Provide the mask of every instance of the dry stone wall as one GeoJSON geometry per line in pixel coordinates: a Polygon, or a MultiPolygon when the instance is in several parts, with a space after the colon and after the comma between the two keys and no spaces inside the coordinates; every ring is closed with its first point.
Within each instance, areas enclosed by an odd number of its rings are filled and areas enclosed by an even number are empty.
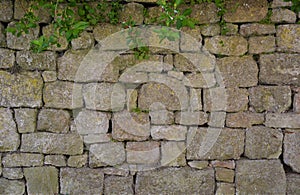
{"type": "MultiPolygon", "coordinates": [[[[192,15],[199,23],[195,29],[182,29],[180,40],[160,42],[158,37],[150,27],[140,29],[151,50],[150,59],[137,60],[126,44],[126,35],[119,25],[101,24],[89,29],[69,44],[62,38],[60,48],[54,47],[43,53],[35,54],[29,50],[30,41],[40,34],[51,34],[51,26],[47,26],[51,18],[43,11],[38,12],[44,23],[26,35],[18,37],[4,31],[22,17],[28,3],[24,0],[1,0],[0,9],[0,194],[286,194],[295,195],[300,194],[300,35],[299,14],[290,10],[291,2],[258,0],[228,0],[225,5],[228,12],[223,16],[230,31],[222,36],[216,6],[213,2],[194,5],[192,15]]],[[[137,24],[149,24],[160,9],[152,4],[153,0],[137,0],[126,4],[120,19],[125,21],[132,15],[137,24]],[[144,15],[144,9],[148,10],[148,15],[144,15]]]]}

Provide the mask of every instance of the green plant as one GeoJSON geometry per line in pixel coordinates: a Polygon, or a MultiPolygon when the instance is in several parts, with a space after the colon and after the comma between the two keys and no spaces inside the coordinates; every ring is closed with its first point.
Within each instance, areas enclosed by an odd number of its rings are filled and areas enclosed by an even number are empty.
{"type": "Polygon", "coordinates": [[[270,9],[269,9],[265,18],[258,23],[265,24],[271,24],[272,23],[271,18],[272,14],[272,10],[270,9]]]}
{"type": "Polygon", "coordinates": [[[285,2],[292,1],[292,5],[291,10],[297,13],[299,13],[300,11],[300,1],[298,0],[284,0],[285,2]]]}

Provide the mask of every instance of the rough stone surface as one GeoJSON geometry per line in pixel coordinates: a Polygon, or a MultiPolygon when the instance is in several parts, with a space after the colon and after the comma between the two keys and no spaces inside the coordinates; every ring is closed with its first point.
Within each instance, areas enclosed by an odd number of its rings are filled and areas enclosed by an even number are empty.
{"type": "Polygon", "coordinates": [[[42,75],[44,82],[51,82],[57,80],[57,75],[56,71],[44,71],[42,74],[42,75]]]}
{"type": "Polygon", "coordinates": [[[187,131],[187,127],[178,125],[172,125],[168,126],[152,126],[151,129],[151,137],[155,140],[163,139],[168,140],[172,140],[176,141],[185,140],[186,135],[187,131]]]}
{"type": "Polygon", "coordinates": [[[224,183],[217,183],[217,186],[216,195],[225,195],[223,194],[230,195],[234,195],[235,193],[235,189],[234,184],[224,183]]]}
{"type": "Polygon", "coordinates": [[[256,194],[286,194],[286,179],[283,167],[279,160],[241,160],[237,161],[236,176],[236,193],[241,194],[249,194],[247,193],[256,194]]]}
{"type": "Polygon", "coordinates": [[[265,36],[263,37],[250,37],[249,40],[249,53],[254,54],[267,53],[274,52],[276,47],[275,44],[275,37],[273,36],[265,36]]]}
{"type": "Polygon", "coordinates": [[[300,114],[288,113],[277,114],[275,113],[271,113],[266,115],[266,120],[265,125],[269,127],[280,128],[296,128],[296,129],[300,128],[300,122],[299,120],[300,114]]]}
{"type": "Polygon", "coordinates": [[[21,195],[25,193],[25,186],[24,182],[20,181],[13,180],[9,180],[4,178],[0,178],[0,193],[3,194],[10,194],[21,195]]]}
{"type": "Polygon", "coordinates": [[[42,53],[34,53],[30,51],[18,51],[16,54],[16,60],[18,64],[22,69],[29,70],[56,70],[56,55],[54,52],[46,51],[42,53]]]}
{"type": "Polygon", "coordinates": [[[212,169],[202,170],[193,170],[189,168],[166,168],[164,169],[160,169],[152,171],[142,172],[137,173],[137,181],[135,190],[136,194],[197,194],[214,194],[214,172],[212,169]]]}
{"type": "Polygon", "coordinates": [[[132,186],[133,181],[133,177],[131,176],[124,177],[114,176],[109,176],[105,178],[104,183],[104,194],[122,194],[133,195],[134,193],[133,184],[132,186]]]}
{"type": "Polygon", "coordinates": [[[226,126],[231,127],[241,128],[245,128],[250,127],[254,125],[263,124],[265,119],[264,118],[264,114],[260,113],[244,112],[239,112],[237,113],[228,113],[226,117],[226,126]]]}
{"type": "MultiPolygon", "coordinates": [[[[15,51],[11,50],[0,48],[0,68],[9,68],[13,67],[15,61],[15,57],[14,52],[15,51]]],[[[1,37],[0,35],[0,37],[0,44],[2,40],[1,37]]]]}
{"type": "Polygon", "coordinates": [[[50,165],[56,166],[57,167],[61,167],[66,166],[66,160],[65,156],[61,155],[48,155],[46,156],[45,157],[45,164],[50,165]]]}
{"type": "Polygon", "coordinates": [[[246,130],[245,154],[245,156],[249,158],[250,159],[263,159],[267,158],[268,159],[277,158],[281,155],[282,149],[283,134],[282,134],[281,130],[275,129],[270,128],[262,126],[254,126],[256,127],[251,127],[246,130]]]}
{"type": "Polygon", "coordinates": [[[300,93],[298,93],[294,95],[293,110],[294,112],[299,113],[300,113],[300,93]]]}
{"type": "Polygon", "coordinates": [[[188,165],[193,168],[200,169],[200,170],[203,169],[207,168],[209,165],[208,161],[190,161],[189,160],[188,165]]]}
{"type": "Polygon", "coordinates": [[[84,135],[83,137],[85,145],[86,144],[102,143],[109,142],[111,141],[111,136],[112,138],[111,134],[103,133],[99,133],[101,134],[92,134],[84,135]]]}
{"type": "Polygon", "coordinates": [[[104,175],[102,171],[98,169],[80,168],[81,169],[69,168],[62,168],[60,172],[60,187],[61,185],[60,193],[65,194],[102,194],[103,190],[103,187],[104,175]]]}
{"type": "Polygon", "coordinates": [[[125,5],[124,8],[120,14],[120,21],[128,21],[132,18],[129,17],[132,17],[136,23],[137,25],[141,25],[143,22],[144,18],[143,9],[144,11],[144,6],[140,4],[134,3],[129,3],[125,5]]]}
{"type": "MultiPolygon", "coordinates": [[[[56,44],[49,47],[49,50],[58,51],[63,51],[67,49],[68,48],[68,44],[67,39],[63,36],[59,36],[58,39],[59,46],[56,45],[56,44]]],[[[42,29],[42,34],[47,37],[49,37],[49,36],[54,34],[55,32],[53,24],[49,24],[51,25],[44,26],[42,29]]]]}
{"type": "Polygon", "coordinates": [[[2,162],[4,167],[21,167],[38,166],[42,166],[43,164],[44,158],[42,154],[21,153],[14,153],[12,154],[7,154],[7,155],[3,157],[2,162]]]}
{"type": "Polygon", "coordinates": [[[217,61],[217,67],[219,68],[220,74],[219,78],[218,79],[222,81],[226,87],[247,87],[256,86],[258,82],[258,77],[257,79],[258,71],[258,67],[256,63],[251,56],[245,56],[241,57],[228,57],[222,58],[217,61]]]}
{"type": "Polygon", "coordinates": [[[0,109],[0,150],[1,152],[12,151],[16,151],[18,148],[20,144],[20,138],[17,132],[16,125],[13,119],[13,117],[12,113],[9,109],[1,108],[0,109]]]}
{"type": "MultiPolygon", "coordinates": [[[[121,26],[117,25],[110,24],[106,23],[104,23],[96,26],[95,27],[93,30],[93,34],[96,41],[99,42],[100,42],[106,38],[106,37],[110,36],[115,33],[119,32],[122,28],[121,26]]],[[[112,44],[117,45],[117,39],[115,43],[112,44]]]]}
{"type": "Polygon", "coordinates": [[[36,109],[20,108],[21,109],[16,109],[14,110],[15,114],[16,124],[17,122],[18,132],[21,133],[27,133],[34,132],[36,128],[36,123],[37,111],[36,109]]]}
{"type": "Polygon", "coordinates": [[[167,125],[174,124],[174,113],[166,110],[160,110],[156,111],[150,111],[149,114],[151,120],[151,124],[158,125],[167,125]]]}
{"type": "Polygon", "coordinates": [[[49,194],[47,193],[53,194],[58,193],[59,188],[58,179],[58,171],[56,168],[52,167],[36,167],[32,168],[25,168],[24,171],[25,178],[27,182],[27,190],[28,194],[49,194]]]}
{"type": "Polygon", "coordinates": [[[67,161],[67,165],[70,167],[74,167],[79,168],[84,166],[87,162],[88,155],[87,154],[83,154],[83,155],[70,156],[67,161]]]}
{"type": "Polygon", "coordinates": [[[213,71],[215,67],[215,58],[211,55],[200,53],[185,53],[181,54],[176,54],[174,57],[174,64],[175,68],[179,71],[186,72],[198,72],[198,71],[202,72],[206,72],[213,71]]]}
{"type": "Polygon", "coordinates": [[[220,111],[216,112],[211,112],[209,116],[208,125],[211,127],[216,127],[221,128],[225,126],[226,112],[220,111]]]}
{"type": "Polygon", "coordinates": [[[69,126],[70,114],[66,111],[62,110],[48,109],[42,109],[39,113],[38,117],[37,130],[40,131],[45,131],[57,133],[65,133],[69,131],[69,126]]]}
{"type": "Polygon", "coordinates": [[[299,159],[300,151],[300,132],[296,130],[295,131],[291,130],[286,130],[284,138],[284,149],[283,147],[284,152],[283,153],[283,157],[285,164],[289,165],[294,171],[300,173],[300,157],[299,159]]]}
{"type": "Polygon", "coordinates": [[[185,85],[189,87],[198,88],[210,88],[215,86],[216,84],[216,79],[214,73],[189,73],[191,74],[186,74],[186,75],[183,79],[184,86],[185,85]]]}
{"type": "Polygon", "coordinates": [[[218,22],[220,18],[217,13],[217,6],[213,3],[203,3],[199,4],[195,4],[192,8],[192,12],[190,16],[191,18],[195,19],[198,24],[205,24],[218,22]]]}
{"type": "Polygon", "coordinates": [[[291,11],[291,10],[279,8],[280,9],[273,9],[272,12],[271,21],[275,23],[295,23],[297,18],[296,14],[294,13],[296,12],[291,11]]]}
{"type": "Polygon", "coordinates": [[[273,0],[271,6],[272,8],[285,7],[289,7],[293,4],[292,3],[291,1],[287,1],[287,2],[283,0],[273,0]]]}
{"type": "Polygon", "coordinates": [[[3,0],[1,1],[0,12],[0,21],[4,22],[8,22],[12,20],[13,16],[13,2],[9,0],[3,0]]]}
{"type": "Polygon", "coordinates": [[[0,46],[3,47],[7,47],[6,40],[5,28],[4,27],[1,22],[0,25],[0,46]]]}
{"type": "Polygon", "coordinates": [[[9,179],[22,179],[24,176],[22,169],[23,168],[4,168],[3,171],[3,177],[9,179]]]}
{"type": "Polygon", "coordinates": [[[17,107],[23,106],[30,107],[40,107],[42,104],[42,89],[43,85],[42,83],[42,79],[39,73],[35,72],[25,72],[21,74],[14,74],[14,75],[4,71],[0,71],[0,106],[17,107]]]}
{"type": "Polygon", "coordinates": [[[213,36],[215,37],[205,39],[205,47],[206,49],[214,54],[226,55],[231,56],[238,56],[243,55],[247,52],[248,48],[248,44],[247,40],[240,36],[213,36]]]}
{"type": "Polygon", "coordinates": [[[229,11],[224,14],[224,20],[227,22],[232,22],[234,23],[239,22],[257,22],[261,20],[267,15],[268,9],[268,4],[267,0],[254,0],[250,1],[246,0],[230,0],[225,2],[225,9],[228,10],[235,10],[233,11],[229,11]]]}
{"type": "Polygon", "coordinates": [[[21,151],[24,152],[34,152],[48,154],[62,154],[71,155],[82,154],[83,150],[83,142],[79,135],[75,134],[57,134],[40,132],[40,133],[23,134],[22,136],[22,140],[21,151]]]}
{"type": "Polygon", "coordinates": [[[266,24],[253,23],[249,24],[242,24],[240,27],[240,34],[247,37],[253,35],[262,35],[275,34],[276,32],[275,25],[271,24],[266,24]]]}
{"type": "Polygon", "coordinates": [[[300,175],[298,174],[291,173],[287,173],[286,175],[287,181],[287,186],[286,191],[288,195],[296,195],[300,193],[300,187],[299,189],[300,183],[300,175]]]}
{"type": "Polygon", "coordinates": [[[164,166],[185,166],[186,164],[185,154],[186,152],[186,147],[184,142],[173,142],[169,141],[171,142],[163,142],[161,145],[161,165],[164,166]]]}
{"type": "Polygon", "coordinates": [[[220,34],[220,25],[218,24],[206,24],[201,26],[200,25],[201,30],[201,34],[205,36],[215,36],[220,34]]]}
{"type": "Polygon", "coordinates": [[[230,169],[235,169],[235,161],[233,160],[228,160],[224,161],[214,160],[216,161],[212,161],[211,164],[213,167],[218,167],[230,169]]]}
{"type": "Polygon", "coordinates": [[[193,111],[198,111],[202,110],[202,97],[201,95],[202,93],[201,89],[198,89],[190,88],[190,109],[193,111]]]}
{"type": "Polygon", "coordinates": [[[261,55],[259,59],[260,66],[260,70],[259,79],[261,83],[266,84],[276,84],[280,85],[285,84],[290,84],[298,86],[300,86],[300,77],[298,64],[300,63],[300,55],[298,54],[291,54],[277,53],[275,54],[269,54],[261,55]]]}
{"type": "Polygon", "coordinates": [[[234,181],[235,174],[234,170],[232,170],[224,168],[217,168],[215,169],[216,173],[216,179],[217,181],[226,182],[233,183],[234,181]]]}
{"type": "Polygon", "coordinates": [[[94,44],[94,38],[92,34],[85,31],[83,32],[82,32],[78,38],[72,40],[71,43],[72,49],[75,50],[86,49],[91,48],[94,44]]]}
{"type": "Polygon", "coordinates": [[[202,125],[208,122],[208,115],[204,112],[199,111],[197,112],[176,112],[175,115],[175,122],[176,124],[187,125],[202,125]]]}
{"type": "Polygon", "coordinates": [[[127,142],[126,146],[127,160],[128,163],[141,164],[153,164],[158,162],[160,158],[160,153],[159,142],[150,141],[148,142],[127,142]]]}
{"type": "Polygon", "coordinates": [[[276,32],[277,38],[277,43],[278,49],[279,51],[294,52],[300,52],[300,35],[299,37],[300,31],[300,25],[294,24],[290,24],[292,25],[279,25],[277,28],[277,34],[276,32]]]}
{"type": "Polygon", "coordinates": [[[197,160],[220,159],[218,160],[235,159],[239,159],[244,150],[244,141],[245,137],[244,130],[236,129],[222,128],[224,129],[210,128],[190,128],[188,132],[187,141],[187,159],[197,160]]]}
{"type": "Polygon", "coordinates": [[[249,88],[249,92],[250,106],[251,106],[258,112],[268,111],[269,112],[283,112],[289,109],[289,108],[291,104],[291,91],[290,87],[286,86],[257,86],[259,87],[254,87],[250,89],[249,88]]]}

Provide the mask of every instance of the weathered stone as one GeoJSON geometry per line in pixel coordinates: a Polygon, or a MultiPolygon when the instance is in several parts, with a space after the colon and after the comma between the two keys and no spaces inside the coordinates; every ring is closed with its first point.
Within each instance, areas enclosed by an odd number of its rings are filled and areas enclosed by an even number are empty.
{"type": "Polygon", "coordinates": [[[177,70],[184,72],[206,72],[213,71],[215,67],[215,60],[214,56],[208,54],[198,53],[183,53],[181,54],[176,54],[174,57],[174,65],[177,70]]]}
{"type": "MultiPolygon", "coordinates": [[[[145,24],[158,24],[159,22],[158,18],[162,12],[162,11],[161,7],[156,6],[154,7],[149,7],[147,10],[147,14],[143,16],[145,16],[144,21],[145,24]]],[[[155,1],[156,3],[156,0],[152,0],[155,1]]],[[[138,2],[137,0],[136,2],[138,2]]]]}
{"type": "Polygon", "coordinates": [[[94,38],[92,34],[85,31],[83,32],[82,32],[78,38],[72,40],[71,43],[72,49],[75,50],[86,49],[91,48],[94,44],[94,38]]]}
{"type": "Polygon", "coordinates": [[[223,194],[230,195],[234,195],[235,193],[235,188],[234,184],[224,183],[217,183],[217,186],[216,195],[225,195],[223,194]]]}
{"type": "Polygon", "coordinates": [[[240,34],[247,37],[253,35],[262,35],[275,34],[276,32],[275,25],[269,24],[262,24],[256,23],[252,23],[250,24],[242,24],[240,27],[240,34]]]}
{"type": "Polygon", "coordinates": [[[192,6],[191,5],[192,12],[190,16],[191,18],[195,19],[197,24],[201,24],[214,23],[218,22],[220,18],[217,13],[217,6],[213,3],[203,3],[199,4],[196,4],[192,6]]]}
{"type": "Polygon", "coordinates": [[[104,194],[125,194],[129,195],[134,194],[133,183],[134,182],[132,176],[123,177],[115,176],[106,176],[104,182],[104,194]]]}
{"type": "Polygon", "coordinates": [[[36,121],[37,111],[36,109],[20,108],[21,109],[16,109],[14,110],[15,114],[16,124],[17,122],[18,132],[21,133],[27,133],[34,132],[36,128],[36,121]]]}
{"type": "Polygon", "coordinates": [[[300,122],[299,120],[300,114],[288,113],[283,113],[279,114],[273,113],[268,113],[270,114],[266,114],[266,120],[265,125],[269,127],[280,128],[300,128],[300,122]]]}
{"type": "Polygon", "coordinates": [[[250,159],[266,159],[279,158],[282,152],[282,147],[283,135],[281,131],[277,129],[274,129],[262,126],[255,126],[247,129],[246,131],[245,152],[245,156],[249,158],[250,159]]]}
{"type": "Polygon", "coordinates": [[[296,195],[300,193],[300,187],[299,189],[300,183],[300,175],[298,174],[292,173],[288,173],[286,174],[287,182],[287,186],[286,191],[288,195],[296,195]]]}
{"type": "Polygon", "coordinates": [[[189,87],[198,88],[210,88],[215,86],[217,82],[214,73],[188,73],[190,74],[186,74],[186,75],[183,79],[184,86],[185,85],[189,87]]]}
{"type": "Polygon", "coordinates": [[[278,51],[295,52],[300,52],[300,38],[299,34],[300,30],[300,25],[294,24],[290,24],[292,25],[279,25],[277,28],[277,34],[276,32],[277,41],[278,51]]]}
{"type": "MultiPolygon", "coordinates": [[[[14,52],[15,51],[11,50],[0,48],[0,68],[9,68],[13,67],[15,61],[15,57],[14,52]]],[[[1,44],[1,40],[2,40],[0,36],[0,42],[1,44]]]]}
{"type": "Polygon", "coordinates": [[[202,106],[201,89],[198,89],[190,88],[190,110],[193,111],[197,111],[202,110],[202,106]]]}
{"type": "Polygon", "coordinates": [[[271,18],[270,18],[273,23],[295,23],[297,18],[296,13],[288,9],[284,9],[280,8],[278,9],[274,9],[272,10],[272,14],[271,18]]]}
{"type": "Polygon", "coordinates": [[[232,170],[224,168],[215,168],[216,174],[216,179],[217,181],[226,182],[232,183],[234,182],[234,178],[235,174],[234,170],[232,170]]]}
{"type": "MultiPolygon", "coordinates": [[[[24,33],[22,33],[20,37],[17,37],[17,35],[13,35],[12,33],[8,32],[7,35],[7,44],[8,48],[20,50],[29,50],[31,45],[30,42],[38,38],[39,30],[38,26],[37,28],[30,29],[29,33],[28,34],[24,33]]],[[[12,22],[8,24],[9,29],[10,28],[15,28],[15,22],[12,22]]]]}
{"type": "Polygon", "coordinates": [[[75,122],[77,131],[80,135],[87,134],[92,134],[105,133],[108,131],[109,125],[109,118],[107,114],[102,112],[93,111],[87,110],[83,110],[79,112],[75,119],[75,122]]]}
{"type": "Polygon", "coordinates": [[[1,194],[8,194],[21,195],[25,193],[25,186],[24,182],[20,181],[8,180],[9,179],[0,178],[0,190],[1,194]]]}
{"type": "Polygon", "coordinates": [[[260,66],[260,70],[259,79],[261,83],[268,84],[276,84],[280,85],[285,84],[290,84],[298,86],[300,86],[300,77],[298,65],[300,62],[300,54],[289,54],[278,53],[274,54],[269,54],[261,55],[259,60],[260,66]]]}
{"type": "MultiPolygon", "coordinates": [[[[59,45],[56,44],[52,45],[48,48],[49,50],[58,51],[63,51],[67,49],[68,47],[68,42],[65,36],[59,36],[57,41],[59,45]]],[[[44,26],[42,29],[42,32],[44,36],[49,37],[54,34],[55,34],[55,30],[53,24],[49,24],[51,25],[44,26]]]]}
{"type": "Polygon", "coordinates": [[[15,107],[25,106],[28,107],[40,107],[42,104],[42,92],[43,82],[41,77],[39,73],[35,72],[25,72],[21,74],[14,74],[14,75],[4,71],[0,71],[0,106],[15,107]]]}
{"type": "Polygon", "coordinates": [[[227,23],[225,28],[225,35],[229,36],[230,35],[236,35],[238,32],[239,26],[235,24],[229,23],[227,23]]]}
{"type": "Polygon", "coordinates": [[[214,184],[215,186],[214,177],[214,172],[212,169],[200,170],[193,170],[190,168],[166,168],[164,169],[157,169],[152,171],[138,172],[137,175],[137,182],[135,186],[135,190],[136,194],[164,194],[162,195],[171,194],[214,194],[214,184]]]}
{"type": "Polygon", "coordinates": [[[57,80],[57,75],[56,71],[44,71],[42,74],[42,75],[44,82],[52,82],[57,80]]]}
{"type": "Polygon", "coordinates": [[[83,105],[81,90],[82,89],[82,85],[69,82],[56,81],[49,83],[45,83],[43,94],[43,99],[45,103],[45,107],[49,107],[61,109],[70,109],[81,108],[83,105]]]}
{"type": "Polygon", "coordinates": [[[275,37],[271,36],[266,36],[264,37],[250,37],[249,40],[249,53],[254,54],[266,53],[270,52],[274,52],[275,50],[275,37]]]}
{"type": "Polygon", "coordinates": [[[226,55],[233,56],[238,56],[243,55],[247,52],[248,48],[248,44],[247,40],[240,36],[213,36],[215,37],[205,39],[205,47],[206,49],[214,54],[226,55]]]}
{"type": "Polygon", "coordinates": [[[175,78],[179,80],[182,80],[184,76],[183,72],[173,71],[168,71],[167,75],[168,73],[168,76],[175,78]]]}
{"type": "Polygon", "coordinates": [[[268,111],[269,112],[283,112],[289,109],[289,108],[291,104],[291,90],[289,86],[257,86],[259,87],[254,87],[249,89],[249,93],[250,105],[251,106],[258,112],[268,111]]]}
{"type": "Polygon", "coordinates": [[[119,176],[123,176],[125,177],[129,175],[129,170],[123,169],[124,168],[112,167],[106,167],[102,169],[104,173],[104,174],[109,175],[119,176]]]}
{"type": "MultiPolygon", "coordinates": [[[[107,23],[103,23],[98,25],[93,29],[93,34],[96,41],[99,42],[100,42],[105,39],[105,38],[110,36],[122,30],[122,27],[118,25],[115,25],[107,23]]],[[[117,41],[111,44],[117,45],[117,42],[120,40],[115,40],[117,41]]]]}
{"type": "Polygon", "coordinates": [[[69,126],[70,114],[66,111],[62,110],[48,109],[42,109],[39,113],[38,117],[37,130],[40,131],[45,131],[57,133],[67,133],[69,130],[69,126]]]}
{"type": "Polygon", "coordinates": [[[247,110],[248,104],[248,94],[247,89],[235,88],[228,88],[226,89],[222,87],[217,87],[219,88],[213,88],[205,90],[204,91],[204,110],[207,111],[218,111],[237,112],[247,110]]]}
{"type": "Polygon", "coordinates": [[[15,122],[14,122],[12,113],[9,109],[1,108],[0,109],[0,150],[1,152],[12,151],[16,151],[18,148],[20,144],[20,138],[17,132],[17,130],[15,122]]]}
{"type": "Polygon", "coordinates": [[[60,193],[63,194],[102,194],[103,192],[103,186],[104,176],[103,172],[99,169],[79,168],[81,169],[71,168],[62,168],[60,172],[60,193]]]}
{"type": "Polygon", "coordinates": [[[174,124],[174,113],[166,110],[160,110],[156,111],[150,111],[149,113],[150,119],[151,124],[160,125],[167,125],[174,124]]]}
{"type": "Polygon", "coordinates": [[[186,164],[185,154],[186,152],[186,147],[184,142],[178,142],[172,141],[174,142],[162,142],[161,145],[161,165],[164,166],[185,166],[186,164]]]}
{"type": "Polygon", "coordinates": [[[197,112],[176,112],[175,115],[175,122],[176,124],[187,125],[202,125],[208,122],[208,115],[204,112],[199,111],[197,112]]]}
{"type": "Polygon", "coordinates": [[[294,95],[293,110],[294,112],[299,113],[300,113],[300,93],[298,93],[294,95]]]}
{"type": "Polygon", "coordinates": [[[111,140],[111,135],[109,134],[105,134],[101,133],[99,134],[92,134],[84,135],[83,140],[84,138],[84,143],[87,144],[99,143],[110,142],[111,140]]]}
{"type": "Polygon", "coordinates": [[[42,53],[34,53],[30,51],[18,51],[16,55],[17,62],[19,66],[23,69],[28,70],[52,70],[52,71],[56,70],[56,55],[54,52],[46,51],[42,53]]]}
{"type": "Polygon", "coordinates": [[[127,142],[126,149],[127,157],[127,161],[128,163],[141,164],[151,164],[158,163],[160,159],[160,153],[159,142],[150,141],[148,142],[127,142]]]}
{"type": "Polygon", "coordinates": [[[254,125],[263,124],[265,119],[264,118],[264,114],[260,113],[244,112],[240,112],[236,113],[227,113],[226,120],[226,126],[229,127],[245,128],[250,127],[254,125]]]}
{"type": "Polygon", "coordinates": [[[227,87],[247,87],[256,86],[258,82],[258,67],[256,63],[253,59],[252,56],[244,56],[242,57],[228,57],[222,58],[217,61],[217,67],[219,68],[220,74],[221,75],[217,74],[217,77],[219,81],[219,83],[223,83],[227,87]]]}
{"type": "Polygon", "coordinates": [[[284,170],[282,165],[279,160],[237,160],[236,177],[236,193],[239,194],[282,194],[282,195],[286,193],[286,179],[284,170]]]}
{"type": "Polygon", "coordinates": [[[86,108],[95,110],[108,111],[116,111],[121,110],[123,109],[125,104],[126,104],[126,93],[124,88],[123,85],[116,83],[118,84],[104,83],[91,83],[83,86],[83,95],[86,106],[86,108]]]}
{"type": "Polygon", "coordinates": [[[0,21],[4,22],[8,22],[12,20],[13,16],[13,2],[9,0],[2,0],[0,6],[1,4],[0,9],[0,21]]]}
{"type": "Polygon", "coordinates": [[[147,73],[143,72],[137,72],[134,70],[129,70],[131,69],[127,70],[123,73],[120,76],[119,81],[125,83],[132,83],[137,84],[146,83],[148,81],[148,77],[147,73]]]}
{"type": "Polygon", "coordinates": [[[245,136],[244,134],[244,130],[238,129],[231,129],[225,128],[221,129],[213,128],[190,128],[188,132],[187,141],[187,159],[198,160],[217,159],[221,160],[232,159],[239,159],[244,150],[244,140],[245,136]]]}
{"type": "Polygon", "coordinates": [[[124,8],[120,14],[120,21],[122,21],[127,22],[131,20],[131,19],[135,21],[136,25],[141,25],[143,23],[144,17],[144,6],[141,4],[133,3],[129,3],[125,5],[124,8]]]}
{"type": "Polygon", "coordinates": [[[84,166],[87,162],[88,155],[87,154],[83,154],[83,155],[70,156],[67,161],[67,165],[70,167],[74,167],[79,168],[84,166]]]}
{"type": "Polygon", "coordinates": [[[220,34],[220,25],[218,24],[206,24],[201,26],[200,25],[201,30],[201,34],[205,36],[215,36],[220,34]]]}
{"type": "Polygon", "coordinates": [[[299,173],[300,173],[300,157],[299,159],[300,153],[300,132],[296,130],[286,130],[285,133],[284,140],[283,157],[284,163],[288,165],[295,171],[299,173]]]}
{"type": "Polygon", "coordinates": [[[57,134],[42,132],[39,133],[23,134],[22,137],[21,151],[24,152],[34,152],[48,154],[62,154],[71,155],[82,154],[83,150],[83,142],[79,135],[77,134],[57,134]]]}
{"type": "Polygon", "coordinates": [[[151,129],[151,137],[155,140],[163,139],[168,140],[172,140],[176,141],[185,140],[187,131],[187,127],[178,125],[171,125],[169,126],[152,126],[151,129]]]}
{"type": "Polygon", "coordinates": [[[277,0],[273,0],[271,6],[273,8],[284,7],[288,7],[292,6],[292,1],[277,0]]]}
{"type": "Polygon", "coordinates": [[[215,112],[213,112],[215,111],[211,112],[209,116],[208,125],[211,127],[216,127],[221,128],[225,126],[226,112],[219,111],[215,112]]]}
{"type": "Polygon", "coordinates": [[[189,160],[188,165],[193,168],[200,169],[200,170],[203,169],[207,168],[209,165],[208,161],[190,161],[189,160]]]}
{"type": "Polygon", "coordinates": [[[122,112],[118,112],[113,114],[112,127],[112,137],[117,140],[121,141],[128,140],[142,141],[147,139],[150,135],[150,126],[149,115],[146,113],[140,112],[142,113],[136,113],[132,112],[130,113],[125,111],[122,112]]]}
{"type": "Polygon", "coordinates": [[[201,35],[200,28],[199,26],[194,26],[196,27],[192,29],[192,28],[183,27],[181,30],[180,35],[180,50],[183,52],[201,52],[202,43],[202,39],[201,35]]]}
{"type": "MultiPolygon", "coordinates": [[[[6,35],[5,28],[1,22],[0,24],[0,45],[1,47],[5,47],[5,48],[7,47],[6,40],[6,35]]],[[[2,63],[1,62],[1,56],[0,59],[0,68],[2,63]]],[[[2,51],[0,50],[0,57],[2,54],[1,55],[2,51]]]]}
{"type": "Polygon", "coordinates": [[[137,108],[137,104],[138,92],[136,89],[127,89],[126,92],[126,97],[127,103],[126,108],[127,106],[127,111],[129,111],[129,112],[137,108]]]}
{"type": "Polygon", "coordinates": [[[224,16],[224,20],[227,22],[231,22],[235,23],[240,22],[256,22],[261,20],[267,15],[268,9],[268,2],[265,0],[254,0],[250,1],[246,0],[230,0],[225,2],[225,9],[228,10],[234,10],[225,12],[224,16]]]}
{"type": "Polygon", "coordinates": [[[216,161],[212,161],[211,164],[213,167],[218,167],[230,169],[235,169],[235,162],[234,160],[230,160],[224,161],[214,160],[216,161]]]}
{"type": "Polygon", "coordinates": [[[108,143],[94,144],[90,146],[89,165],[91,167],[95,167],[106,166],[108,165],[113,166],[121,164],[125,161],[125,153],[124,144],[119,142],[110,142],[108,143]]]}
{"type": "Polygon", "coordinates": [[[48,155],[46,156],[45,157],[45,164],[48,165],[52,165],[57,167],[61,167],[66,166],[66,160],[65,156],[61,155],[48,155]]]}
{"type": "Polygon", "coordinates": [[[4,168],[3,171],[3,177],[9,179],[22,179],[24,177],[23,173],[22,168],[4,168]]]}
{"type": "Polygon", "coordinates": [[[7,154],[7,155],[3,157],[2,162],[4,167],[21,167],[38,166],[42,166],[43,164],[44,158],[42,154],[21,153],[14,153],[12,154],[7,154]]]}
{"type": "Polygon", "coordinates": [[[32,194],[53,194],[58,193],[59,188],[58,185],[58,171],[56,168],[52,167],[37,167],[33,168],[24,168],[24,173],[26,181],[27,191],[29,195],[32,194]]]}

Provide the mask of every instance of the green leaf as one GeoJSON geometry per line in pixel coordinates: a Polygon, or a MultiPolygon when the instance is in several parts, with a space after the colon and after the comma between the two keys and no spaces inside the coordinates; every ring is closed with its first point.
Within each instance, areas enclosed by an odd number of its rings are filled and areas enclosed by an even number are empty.
{"type": "Polygon", "coordinates": [[[183,13],[184,16],[188,16],[192,13],[192,9],[190,8],[186,9],[185,9],[183,13]]]}

